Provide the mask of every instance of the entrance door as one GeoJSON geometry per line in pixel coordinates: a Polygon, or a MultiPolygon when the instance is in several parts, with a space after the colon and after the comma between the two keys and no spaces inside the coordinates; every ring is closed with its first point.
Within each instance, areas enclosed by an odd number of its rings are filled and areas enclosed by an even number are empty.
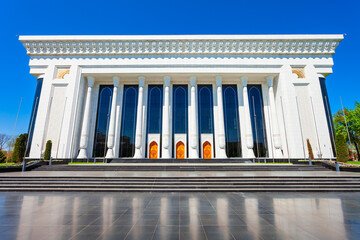
{"type": "Polygon", "coordinates": [[[203,158],[206,159],[211,159],[211,145],[207,140],[203,145],[203,158]]]}
{"type": "Polygon", "coordinates": [[[176,158],[179,159],[184,159],[185,157],[185,147],[183,142],[179,141],[176,145],[176,158]]]}
{"type": "Polygon", "coordinates": [[[154,140],[152,143],[151,141],[149,155],[150,159],[157,159],[158,157],[158,145],[154,140]]]}

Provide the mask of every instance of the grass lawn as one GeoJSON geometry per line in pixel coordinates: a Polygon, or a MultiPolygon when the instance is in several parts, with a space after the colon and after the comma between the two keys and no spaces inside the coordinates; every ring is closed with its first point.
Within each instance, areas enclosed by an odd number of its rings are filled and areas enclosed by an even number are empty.
{"type": "Polygon", "coordinates": [[[19,163],[0,163],[0,168],[15,167],[20,167],[23,165],[19,163]]]}
{"type": "MultiPolygon", "coordinates": [[[[287,164],[290,165],[288,164],[292,165],[292,163],[284,162],[267,162],[266,164],[287,164]]],[[[264,164],[266,163],[260,162],[262,163],[256,162],[254,163],[259,164],[264,164]]],[[[270,161],[272,160],[267,160],[270,161]]]]}
{"type": "MultiPolygon", "coordinates": [[[[73,163],[68,163],[68,165],[81,165],[86,164],[86,165],[90,164],[94,164],[94,162],[71,162],[73,163]]],[[[95,164],[103,164],[103,162],[98,162],[95,164]]]]}
{"type": "Polygon", "coordinates": [[[360,165],[360,161],[347,161],[346,163],[350,164],[359,165],[360,165]]]}

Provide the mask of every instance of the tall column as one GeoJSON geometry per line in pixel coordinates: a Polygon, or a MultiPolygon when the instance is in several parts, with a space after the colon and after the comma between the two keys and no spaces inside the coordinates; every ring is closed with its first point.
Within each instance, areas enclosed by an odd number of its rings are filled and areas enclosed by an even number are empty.
{"type": "Polygon", "coordinates": [[[115,125],[116,117],[117,100],[119,81],[119,77],[115,77],[117,76],[113,77],[113,84],[114,84],[112,101],[110,118],[108,136],[107,145],[108,149],[106,154],[106,158],[110,159],[115,157],[114,150],[114,143],[115,133],[115,129],[116,123],[115,125]]]}
{"type": "Polygon", "coordinates": [[[169,103],[170,97],[169,93],[170,83],[170,77],[166,76],[164,78],[164,85],[165,89],[164,94],[164,105],[163,120],[164,122],[163,126],[162,139],[163,149],[162,154],[162,158],[170,158],[170,139],[169,124],[170,120],[169,109],[169,103]]]}
{"type": "Polygon", "coordinates": [[[88,87],[86,99],[84,114],[82,126],[81,136],[80,143],[80,151],[77,158],[88,158],[87,147],[88,149],[88,143],[90,123],[90,110],[91,98],[92,90],[94,83],[95,79],[92,77],[87,77],[88,83],[88,87]]]}
{"type": "Polygon", "coordinates": [[[246,138],[247,154],[246,158],[255,158],[254,152],[253,149],[253,139],[251,122],[250,109],[249,102],[247,85],[248,79],[248,77],[244,76],[241,79],[243,90],[243,99],[245,114],[245,126],[246,130],[245,134],[246,138]]]}
{"type": "Polygon", "coordinates": [[[188,130],[190,146],[189,151],[189,158],[199,158],[198,145],[199,140],[198,137],[197,115],[196,106],[196,77],[191,77],[190,80],[191,89],[190,90],[190,104],[191,102],[190,109],[190,120],[188,130]]]}
{"type": "Polygon", "coordinates": [[[281,145],[279,128],[278,123],[276,108],[274,95],[273,86],[273,76],[269,76],[265,79],[267,80],[269,95],[269,101],[271,112],[271,125],[272,127],[273,141],[275,149],[274,156],[276,158],[282,158],[283,156],[281,150],[281,145]]]}
{"type": "Polygon", "coordinates": [[[215,143],[218,142],[220,150],[215,154],[217,158],[227,158],[226,154],[225,145],[225,137],[224,118],[223,104],[222,91],[222,78],[219,76],[216,77],[217,93],[217,107],[218,131],[217,135],[215,139],[215,143]]]}
{"type": "Polygon", "coordinates": [[[143,157],[142,152],[142,135],[143,115],[143,95],[145,79],[144,77],[139,77],[139,85],[138,98],[137,115],[136,128],[135,147],[135,151],[134,158],[141,158],[143,157]]]}

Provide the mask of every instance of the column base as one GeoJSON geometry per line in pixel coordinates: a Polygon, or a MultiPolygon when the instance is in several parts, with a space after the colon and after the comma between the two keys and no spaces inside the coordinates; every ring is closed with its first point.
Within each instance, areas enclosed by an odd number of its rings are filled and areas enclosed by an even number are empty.
{"type": "Polygon", "coordinates": [[[199,154],[197,150],[198,149],[194,149],[190,147],[189,150],[189,154],[188,158],[191,159],[197,159],[199,158],[199,154]]]}
{"type": "Polygon", "coordinates": [[[283,155],[281,149],[277,148],[275,148],[274,156],[275,155],[274,157],[277,158],[283,158],[283,155]]]}
{"type": "Polygon", "coordinates": [[[82,149],[84,148],[80,149],[80,151],[77,157],[77,159],[87,159],[88,158],[86,149],[82,149]]]}
{"type": "Polygon", "coordinates": [[[254,154],[253,148],[248,148],[247,158],[256,158],[254,154]]]}
{"type": "Polygon", "coordinates": [[[220,149],[216,154],[216,158],[218,158],[222,159],[227,158],[227,157],[225,149],[220,148],[220,149]]]}
{"type": "Polygon", "coordinates": [[[105,158],[110,159],[114,158],[113,149],[109,148],[107,151],[105,158]]]}
{"type": "Polygon", "coordinates": [[[135,148],[135,153],[133,158],[143,158],[142,154],[140,149],[135,148]]]}
{"type": "Polygon", "coordinates": [[[171,158],[170,155],[169,149],[163,149],[162,155],[161,158],[166,159],[170,159],[171,158]]]}

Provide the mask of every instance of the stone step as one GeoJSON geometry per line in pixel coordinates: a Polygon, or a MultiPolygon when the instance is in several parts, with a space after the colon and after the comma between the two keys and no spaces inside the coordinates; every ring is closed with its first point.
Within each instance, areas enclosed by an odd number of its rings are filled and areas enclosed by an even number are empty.
{"type": "Polygon", "coordinates": [[[92,177],[74,176],[68,177],[64,176],[60,177],[52,176],[0,176],[0,191],[96,191],[163,191],[167,192],[186,191],[237,191],[241,192],[252,191],[360,191],[360,176],[329,176],[254,176],[250,177],[244,176],[235,176],[229,177],[225,176],[193,177],[186,176],[172,177],[148,177],[144,176],[128,177],[92,177]]]}
{"type": "Polygon", "coordinates": [[[83,188],[51,188],[47,187],[41,188],[36,188],[11,187],[7,188],[0,188],[0,192],[7,192],[14,191],[19,192],[23,191],[46,192],[100,192],[359,192],[360,188],[319,188],[301,188],[297,187],[287,188],[155,188],[157,189],[149,188],[138,188],[134,189],[126,188],[83,188]]]}
{"type": "Polygon", "coordinates": [[[241,166],[237,165],[233,166],[227,165],[225,164],[220,166],[218,165],[208,166],[210,165],[197,166],[185,165],[169,166],[171,165],[161,166],[155,165],[149,166],[144,165],[134,166],[130,166],[126,165],[122,166],[117,165],[113,166],[113,165],[104,166],[102,165],[91,165],[87,166],[81,165],[54,165],[50,166],[44,165],[34,169],[33,171],[327,171],[329,170],[321,166],[304,166],[300,165],[280,166],[281,165],[271,166],[272,165],[266,166],[249,165],[241,166]]]}
{"type": "Polygon", "coordinates": [[[4,185],[11,184],[9,185],[24,184],[45,184],[43,183],[50,184],[84,184],[82,185],[91,184],[106,184],[110,185],[123,184],[131,185],[132,184],[142,184],[153,185],[155,184],[160,185],[183,184],[191,185],[192,184],[202,184],[206,185],[221,184],[230,184],[235,185],[250,184],[248,183],[255,184],[279,184],[283,185],[312,184],[324,185],[329,184],[360,184],[360,180],[336,181],[331,180],[325,181],[283,181],[279,180],[277,181],[273,180],[265,181],[254,180],[240,181],[100,181],[102,182],[96,181],[57,181],[51,180],[53,181],[1,181],[0,185],[4,185]]]}
{"type": "Polygon", "coordinates": [[[81,184],[72,183],[66,184],[54,184],[51,183],[47,184],[16,184],[14,187],[13,184],[0,184],[0,188],[16,187],[31,188],[37,188],[41,187],[50,188],[50,187],[55,188],[59,187],[66,188],[83,188],[84,186],[94,188],[190,188],[188,187],[195,188],[240,188],[238,187],[245,188],[274,188],[286,188],[290,187],[309,188],[349,188],[360,187],[360,183],[354,184],[347,184],[349,183],[341,184],[316,184],[318,183],[306,184],[302,183],[296,184],[276,184],[278,183],[258,184],[249,183],[245,184],[110,184],[85,184],[87,185],[81,184]]]}

